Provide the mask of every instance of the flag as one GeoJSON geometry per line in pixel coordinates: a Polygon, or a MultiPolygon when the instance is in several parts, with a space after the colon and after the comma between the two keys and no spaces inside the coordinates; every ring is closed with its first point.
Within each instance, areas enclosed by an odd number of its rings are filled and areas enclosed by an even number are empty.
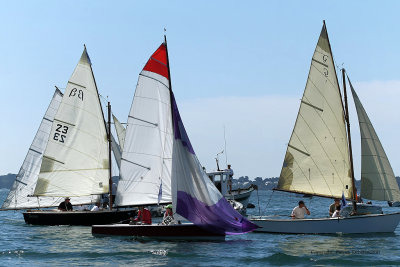
{"type": "Polygon", "coordinates": [[[342,203],[342,207],[345,207],[347,205],[346,201],[343,190],[342,192],[342,200],[341,198],[342,203]]]}

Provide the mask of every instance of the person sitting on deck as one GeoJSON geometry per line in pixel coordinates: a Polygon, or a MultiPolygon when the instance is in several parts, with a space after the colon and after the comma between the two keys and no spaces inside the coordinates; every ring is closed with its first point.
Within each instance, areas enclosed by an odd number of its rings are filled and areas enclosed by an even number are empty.
{"type": "Polygon", "coordinates": [[[166,206],[166,210],[163,217],[162,225],[167,225],[174,224],[174,218],[172,209],[172,205],[170,204],[166,206]]]}
{"type": "Polygon", "coordinates": [[[292,219],[304,219],[305,214],[310,215],[310,212],[306,206],[305,205],[303,200],[299,201],[298,206],[296,206],[293,210],[291,214],[292,219]]]}
{"type": "Polygon", "coordinates": [[[58,210],[65,211],[72,211],[73,209],[72,204],[70,202],[70,198],[68,197],[66,197],[64,201],[59,204],[58,209],[58,210]]]}
{"type": "Polygon", "coordinates": [[[142,206],[139,208],[138,215],[134,220],[133,218],[130,224],[138,224],[151,225],[152,223],[151,213],[148,209],[143,206],[142,206]]]}
{"type": "Polygon", "coordinates": [[[340,204],[340,200],[339,198],[335,198],[334,200],[334,204],[333,202],[329,207],[329,216],[332,217],[333,217],[333,215],[336,210],[336,208],[341,206],[340,204]]]}
{"type": "Polygon", "coordinates": [[[101,206],[100,202],[96,202],[96,203],[92,208],[90,211],[99,211],[100,209],[100,204],[101,206]]]}
{"type": "Polygon", "coordinates": [[[340,212],[341,206],[339,205],[340,206],[336,206],[336,209],[332,216],[332,218],[336,218],[340,217],[340,212]]]}

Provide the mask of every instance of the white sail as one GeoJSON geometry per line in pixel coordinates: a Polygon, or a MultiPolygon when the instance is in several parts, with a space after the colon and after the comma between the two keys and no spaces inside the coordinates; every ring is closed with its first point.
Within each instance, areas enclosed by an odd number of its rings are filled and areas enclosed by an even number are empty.
{"type": "Polygon", "coordinates": [[[116,141],[112,133],[111,135],[111,139],[112,151],[114,155],[118,168],[119,169],[120,169],[122,154],[122,153],[121,149],[119,145],[116,141]]]}
{"type": "Polygon", "coordinates": [[[126,129],[124,127],[114,115],[113,116],[113,117],[115,128],[117,135],[119,143],[119,145],[121,149],[121,151],[123,150],[125,139],[126,133],[126,129]]]}
{"type": "Polygon", "coordinates": [[[122,156],[120,174],[120,178],[117,190],[116,205],[121,206],[152,204],[171,202],[171,165],[173,134],[172,129],[171,106],[166,53],[165,47],[163,43],[151,57],[140,74],[127,123],[126,136],[122,156]]]}
{"type": "Polygon", "coordinates": [[[324,24],[313,56],[306,86],[295,125],[287,149],[277,189],[285,191],[305,193],[330,197],[341,197],[343,192],[348,199],[352,196],[352,187],[350,169],[347,134],[346,130],[343,106],[332,54],[326,29],[324,24]]]}
{"type": "MultiPolygon", "coordinates": [[[[34,197],[32,196],[38,177],[42,160],[43,153],[46,147],[51,129],[54,117],[59,107],[62,98],[62,94],[57,88],[50,103],[50,104],[42,120],[38,130],[30,147],[23,163],[18,173],[11,189],[1,208],[4,209],[21,209],[58,206],[62,199],[57,197],[34,197]]],[[[77,204],[89,204],[97,200],[92,196],[84,196],[86,197],[72,198],[70,203],[77,204]]]]}
{"type": "Polygon", "coordinates": [[[348,78],[358,116],[361,139],[361,197],[372,200],[393,201],[400,201],[400,191],[393,170],[381,143],[367,114],[349,79],[348,78]]]}
{"type": "Polygon", "coordinates": [[[67,84],[66,90],[59,108],[55,116],[47,146],[44,154],[39,176],[34,195],[39,196],[81,196],[105,193],[109,191],[108,180],[109,175],[108,160],[108,144],[105,123],[97,89],[92,70],[90,60],[85,48],[79,62],[67,84]]]}

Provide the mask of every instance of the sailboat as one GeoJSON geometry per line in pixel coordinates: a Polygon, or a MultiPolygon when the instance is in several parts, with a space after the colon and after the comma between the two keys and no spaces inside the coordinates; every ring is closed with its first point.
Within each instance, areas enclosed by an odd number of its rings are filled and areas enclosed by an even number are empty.
{"type": "MultiPolygon", "coordinates": [[[[36,151],[39,155],[40,163],[35,164],[36,171],[35,176],[36,182],[32,196],[42,199],[49,198],[69,197],[84,198],[110,193],[112,187],[111,172],[111,136],[110,119],[111,107],[108,103],[108,130],[106,125],[100,100],[89,57],[85,47],[81,57],[67,85],[65,93],[59,101],[59,107],[51,110],[54,114],[52,119],[45,118],[47,130],[41,140],[44,143],[42,147],[43,151],[36,151]]],[[[29,210],[23,213],[25,222],[29,224],[50,225],[91,225],[95,223],[99,224],[116,222],[127,219],[131,216],[131,211],[127,210],[122,211],[112,210],[112,198],[110,197],[110,209],[92,212],[88,211],[77,211],[29,210]]]]}
{"type": "Polygon", "coordinates": [[[174,215],[182,217],[190,222],[170,225],[131,225],[125,224],[103,225],[92,225],[92,231],[93,235],[114,235],[156,239],[224,239],[226,234],[236,234],[245,233],[253,230],[257,227],[248,221],[231,207],[227,200],[223,197],[204,171],[197,158],[183,124],[172,90],[166,36],[165,40],[153,54],[148,61],[140,74],[128,121],[121,163],[121,177],[118,188],[116,202],[117,206],[132,205],[150,205],[156,203],[172,202],[174,215]]]}
{"type": "MultiPolygon", "coordinates": [[[[7,197],[2,205],[1,210],[22,210],[36,208],[46,208],[58,206],[58,204],[64,199],[59,197],[39,197],[33,196],[33,194],[36,184],[38,178],[43,157],[43,153],[46,147],[49,137],[53,120],[61,102],[63,95],[61,91],[57,87],[41,122],[38,130],[29,149],[27,154],[10,190],[7,197]]],[[[75,205],[85,205],[94,203],[98,201],[98,196],[83,196],[79,197],[72,197],[71,200],[75,205]]]]}
{"type": "MultiPolygon", "coordinates": [[[[345,76],[345,69],[342,70],[343,77],[344,105],[341,94],[326,26],[324,21],[322,29],[312,60],[308,78],[293,131],[287,147],[286,153],[278,184],[275,190],[294,193],[305,194],[329,198],[339,198],[343,196],[353,202],[352,215],[347,217],[306,219],[273,219],[267,216],[252,217],[250,221],[255,223],[262,228],[254,230],[261,232],[303,234],[365,233],[388,232],[394,232],[400,220],[400,213],[382,214],[360,214],[356,203],[357,193],[355,184],[351,145],[350,122],[349,122],[345,76]]],[[[379,140],[375,134],[372,138],[363,140],[363,162],[364,194],[371,199],[379,199],[386,194],[391,194],[396,191],[391,184],[380,184],[382,191],[375,185],[371,185],[372,181],[382,180],[377,172],[385,162],[380,158],[381,154],[368,153],[364,155],[365,149],[378,148],[379,140]]],[[[360,113],[362,107],[360,102],[355,98],[362,134],[371,133],[372,124],[365,124],[365,114],[360,113]]]]}

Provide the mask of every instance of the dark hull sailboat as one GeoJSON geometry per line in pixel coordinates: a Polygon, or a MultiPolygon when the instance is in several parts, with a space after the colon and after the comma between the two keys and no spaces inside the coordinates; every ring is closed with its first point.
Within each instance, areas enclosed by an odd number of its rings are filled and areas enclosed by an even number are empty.
{"type": "Polygon", "coordinates": [[[206,240],[225,240],[225,234],[217,234],[206,230],[200,227],[190,223],[184,223],[186,224],[166,225],[133,225],[125,224],[103,225],[92,225],[92,235],[97,235],[127,236],[143,239],[172,240],[189,240],[193,241],[206,240]]]}
{"type": "Polygon", "coordinates": [[[98,225],[116,223],[126,220],[135,215],[135,210],[118,210],[108,211],[110,210],[102,211],[67,211],[69,212],[61,211],[31,211],[23,212],[24,219],[27,224],[38,225],[73,225],[90,226],[95,224],[98,225]]]}

